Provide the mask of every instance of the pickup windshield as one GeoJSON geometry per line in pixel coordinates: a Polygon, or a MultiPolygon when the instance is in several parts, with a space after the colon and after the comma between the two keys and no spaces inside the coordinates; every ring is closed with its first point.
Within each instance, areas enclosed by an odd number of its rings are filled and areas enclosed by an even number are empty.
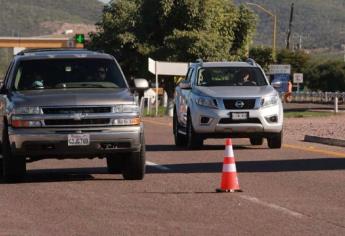
{"type": "Polygon", "coordinates": [[[17,69],[13,87],[14,90],[25,90],[48,89],[88,88],[126,88],[127,86],[120,70],[114,61],[107,59],[91,59],[80,58],[76,59],[53,59],[35,60],[21,61],[17,69]]]}
{"type": "Polygon", "coordinates": [[[266,86],[267,82],[263,74],[259,68],[249,67],[205,67],[199,69],[198,74],[197,85],[200,86],[210,87],[215,86],[266,86]]]}

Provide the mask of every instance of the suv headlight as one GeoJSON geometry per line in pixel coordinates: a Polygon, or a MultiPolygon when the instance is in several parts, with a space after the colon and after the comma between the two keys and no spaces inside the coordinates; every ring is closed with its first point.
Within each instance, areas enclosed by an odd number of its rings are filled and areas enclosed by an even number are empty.
{"type": "Polygon", "coordinates": [[[279,98],[277,95],[275,95],[271,96],[263,97],[261,100],[261,106],[264,107],[270,106],[278,104],[279,98]]]}
{"type": "Polygon", "coordinates": [[[208,97],[197,97],[195,100],[196,104],[201,105],[199,106],[204,106],[212,108],[217,108],[217,103],[215,99],[208,97]]]}
{"type": "Polygon", "coordinates": [[[13,113],[14,114],[28,114],[32,115],[37,114],[42,114],[41,109],[38,107],[16,107],[18,108],[14,108],[13,113]]]}
{"type": "Polygon", "coordinates": [[[112,112],[115,113],[139,113],[139,107],[136,105],[115,105],[114,107],[113,105],[112,112]]]}

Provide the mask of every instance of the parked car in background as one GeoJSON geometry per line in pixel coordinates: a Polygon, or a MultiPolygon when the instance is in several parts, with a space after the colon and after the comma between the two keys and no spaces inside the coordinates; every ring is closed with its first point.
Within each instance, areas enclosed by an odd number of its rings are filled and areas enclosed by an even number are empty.
{"type": "Polygon", "coordinates": [[[203,144],[204,140],[210,138],[225,138],[229,137],[238,138],[249,138],[252,145],[261,145],[266,137],[269,148],[281,148],[283,137],[283,110],[281,101],[278,93],[269,83],[262,69],[255,61],[250,59],[246,62],[204,62],[200,61],[191,64],[185,79],[176,87],[175,98],[175,104],[173,120],[173,130],[176,146],[187,146],[190,148],[200,148],[203,144]]]}
{"type": "MultiPolygon", "coordinates": [[[[22,180],[26,172],[26,162],[37,161],[42,159],[51,158],[63,159],[68,158],[106,158],[109,173],[122,173],[125,179],[143,179],[145,172],[145,152],[144,129],[139,108],[120,68],[114,57],[107,54],[77,49],[50,49],[42,50],[26,50],[16,55],[10,64],[0,92],[1,96],[0,106],[1,116],[0,123],[2,160],[0,158],[0,164],[5,181],[17,181],[22,180]]],[[[140,82],[141,86],[149,84],[140,82]]]]}

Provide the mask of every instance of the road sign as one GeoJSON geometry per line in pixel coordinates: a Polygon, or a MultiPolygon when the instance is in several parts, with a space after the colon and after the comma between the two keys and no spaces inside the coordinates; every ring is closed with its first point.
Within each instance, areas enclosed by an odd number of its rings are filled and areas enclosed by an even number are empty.
{"type": "Polygon", "coordinates": [[[297,84],[302,83],[303,83],[303,73],[294,73],[293,78],[293,83],[299,83],[297,84]]]}
{"type": "Polygon", "coordinates": [[[77,34],[76,33],[75,38],[76,43],[83,44],[85,43],[85,38],[84,34],[77,34]]]}
{"type": "Polygon", "coordinates": [[[275,64],[273,65],[269,65],[269,73],[272,74],[291,74],[291,65],[287,64],[275,64]]]}

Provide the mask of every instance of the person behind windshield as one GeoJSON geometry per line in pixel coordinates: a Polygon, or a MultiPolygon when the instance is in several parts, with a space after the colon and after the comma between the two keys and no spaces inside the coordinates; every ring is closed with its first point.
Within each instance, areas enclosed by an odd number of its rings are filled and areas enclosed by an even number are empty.
{"type": "Polygon", "coordinates": [[[107,77],[107,75],[106,68],[102,67],[99,67],[97,70],[97,80],[100,81],[105,81],[107,77]]]}
{"type": "Polygon", "coordinates": [[[243,74],[242,81],[242,85],[245,86],[255,86],[256,84],[255,80],[254,82],[253,79],[249,72],[247,71],[246,70],[243,74]]]}

